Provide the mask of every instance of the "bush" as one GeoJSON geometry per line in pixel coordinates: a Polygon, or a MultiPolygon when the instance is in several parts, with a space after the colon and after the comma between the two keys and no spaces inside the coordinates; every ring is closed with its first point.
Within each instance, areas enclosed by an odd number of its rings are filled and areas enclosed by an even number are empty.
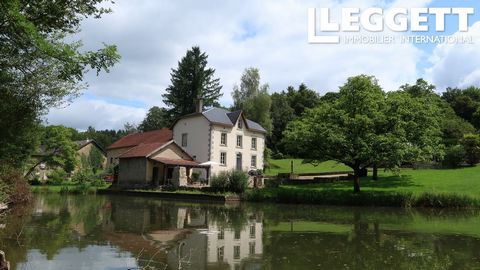
{"type": "Polygon", "coordinates": [[[231,171],[225,171],[218,174],[212,177],[211,184],[211,189],[216,192],[227,192],[242,193],[246,190],[248,183],[248,175],[242,171],[233,170],[231,171]]]}
{"type": "Polygon", "coordinates": [[[455,146],[449,147],[446,151],[446,153],[443,161],[443,165],[447,167],[452,168],[458,167],[463,163],[465,156],[465,151],[462,145],[457,145],[455,146]]]}
{"type": "Polygon", "coordinates": [[[268,179],[265,180],[265,184],[264,182],[266,188],[275,188],[279,187],[282,183],[282,179],[280,177],[276,176],[276,177],[268,179]]]}
{"type": "Polygon", "coordinates": [[[68,176],[66,172],[62,169],[57,169],[53,171],[48,175],[47,184],[56,185],[60,185],[66,180],[68,176]]]}
{"type": "Polygon", "coordinates": [[[31,198],[31,191],[30,186],[20,170],[10,167],[4,166],[0,166],[0,202],[13,203],[13,204],[20,203],[28,202],[31,198]]]}
{"type": "Polygon", "coordinates": [[[192,172],[192,178],[194,182],[195,180],[195,182],[199,181],[200,177],[200,173],[198,172],[192,172]]]}

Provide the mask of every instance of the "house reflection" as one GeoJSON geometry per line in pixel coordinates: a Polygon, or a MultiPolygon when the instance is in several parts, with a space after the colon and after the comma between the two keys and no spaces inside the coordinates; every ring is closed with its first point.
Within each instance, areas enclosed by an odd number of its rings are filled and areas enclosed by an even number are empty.
{"type": "Polygon", "coordinates": [[[135,254],[141,254],[146,258],[154,256],[156,260],[167,264],[169,269],[260,269],[260,261],[263,251],[262,235],[263,229],[261,218],[256,216],[250,217],[238,217],[238,212],[219,207],[216,211],[211,211],[207,208],[203,208],[197,205],[193,206],[179,206],[175,204],[163,201],[156,201],[145,204],[144,200],[138,202],[142,207],[131,201],[127,203],[119,200],[112,202],[112,220],[104,227],[106,236],[110,242],[135,254]],[[238,224],[234,227],[228,220],[236,219],[238,224]]]}

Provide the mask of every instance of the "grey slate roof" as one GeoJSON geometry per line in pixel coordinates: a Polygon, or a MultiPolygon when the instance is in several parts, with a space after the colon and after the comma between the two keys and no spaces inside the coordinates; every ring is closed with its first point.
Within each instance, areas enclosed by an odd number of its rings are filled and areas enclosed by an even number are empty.
{"type": "MultiPolygon", "coordinates": [[[[235,125],[238,119],[242,113],[242,111],[231,112],[227,110],[220,108],[216,108],[214,107],[202,112],[202,113],[210,122],[219,124],[224,125],[231,126],[235,125]]],[[[246,124],[248,129],[259,132],[266,133],[266,130],[259,124],[246,118],[246,124]]]]}

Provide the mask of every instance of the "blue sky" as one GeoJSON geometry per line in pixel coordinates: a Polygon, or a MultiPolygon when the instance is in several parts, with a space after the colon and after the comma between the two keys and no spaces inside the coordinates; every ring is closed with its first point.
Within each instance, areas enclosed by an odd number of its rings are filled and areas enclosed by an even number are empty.
{"type": "MultiPolygon", "coordinates": [[[[219,102],[227,106],[232,103],[231,92],[246,67],[256,67],[260,70],[262,83],[268,83],[270,92],[282,91],[290,85],[297,86],[302,82],[321,94],[330,91],[337,91],[349,76],[364,74],[375,75],[385,91],[396,90],[402,84],[415,82],[416,78],[423,77],[437,85],[439,93],[449,86],[460,87],[471,85],[480,85],[480,45],[401,44],[383,45],[331,45],[311,44],[307,43],[307,9],[311,7],[338,9],[342,7],[358,7],[362,9],[370,7],[474,7],[477,11],[470,18],[471,34],[480,40],[480,16],[480,1],[414,0],[342,0],[262,0],[229,1],[217,0],[206,1],[192,0],[139,0],[134,2],[129,0],[119,0],[114,4],[104,4],[112,7],[113,13],[98,20],[88,19],[83,22],[81,32],[75,37],[82,40],[86,49],[98,49],[103,42],[117,45],[123,60],[107,74],[87,74],[86,79],[88,86],[81,97],[65,108],[52,109],[45,119],[49,124],[62,124],[84,130],[91,125],[98,129],[122,128],[124,123],[140,123],[150,106],[163,106],[162,95],[169,83],[171,70],[188,49],[197,45],[209,55],[209,66],[216,68],[216,74],[223,86],[223,96],[219,102]]],[[[445,35],[454,35],[458,28],[457,17],[447,16],[445,35]]],[[[430,32],[422,34],[434,34],[434,27],[430,27],[430,32]]],[[[435,20],[429,20],[431,26],[435,20]]]]}

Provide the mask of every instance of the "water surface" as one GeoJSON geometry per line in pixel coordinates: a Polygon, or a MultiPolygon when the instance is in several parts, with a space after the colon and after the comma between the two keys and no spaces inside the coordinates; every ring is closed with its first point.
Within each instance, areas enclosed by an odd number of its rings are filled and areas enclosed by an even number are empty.
{"type": "Polygon", "coordinates": [[[31,205],[15,209],[6,217],[0,219],[0,250],[4,250],[13,269],[110,269],[243,269],[463,269],[480,269],[480,213],[476,211],[417,210],[370,208],[350,208],[296,205],[250,204],[227,205],[174,202],[151,198],[94,195],[84,196],[63,196],[52,194],[48,195],[37,195],[31,205]]]}

